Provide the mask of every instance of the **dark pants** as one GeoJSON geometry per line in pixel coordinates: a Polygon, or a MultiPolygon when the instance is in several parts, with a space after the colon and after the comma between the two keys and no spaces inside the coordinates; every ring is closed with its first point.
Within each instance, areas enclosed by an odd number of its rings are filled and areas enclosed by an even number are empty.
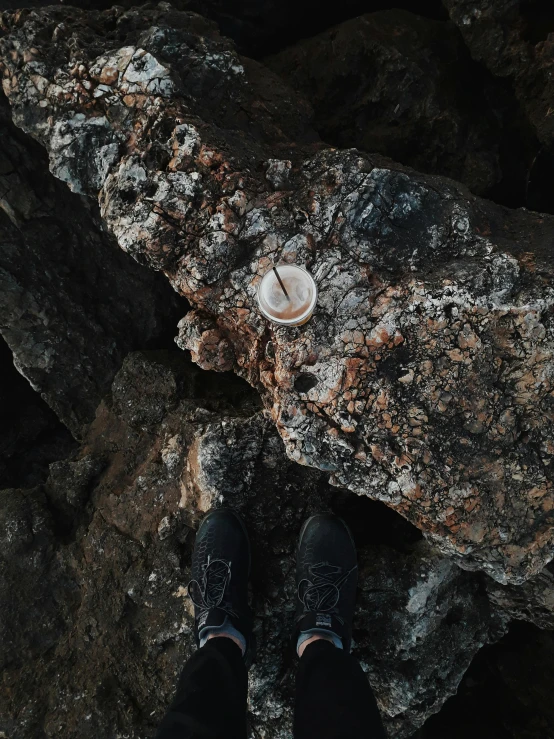
{"type": "MultiPolygon", "coordinates": [[[[386,739],[377,705],[366,677],[356,659],[326,641],[319,640],[307,646],[299,663],[296,685],[294,724],[294,739],[386,739]]],[[[214,638],[194,654],[185,666],[180,678],[176,695],[158,731],[157,739],[247,739],[246,713],[248,681],[247,673],[239,647],[228,638],[214,638]]]]}

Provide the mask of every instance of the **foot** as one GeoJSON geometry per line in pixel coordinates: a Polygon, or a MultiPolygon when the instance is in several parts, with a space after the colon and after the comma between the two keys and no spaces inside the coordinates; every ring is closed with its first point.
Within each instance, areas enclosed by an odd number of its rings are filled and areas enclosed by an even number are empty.
{"type": "Polygon", "coordinates": [[[192,562],[192,579],[188,586],[188,591],[194,606],[196,642],[200,646],[210,637],[232,635],[234,641],[243,637],[245,661],[250,662],[252,658],[252,615],[248,603],[248,583],[250,571],[250,543],[244,523],[237,513],[229,509],[218,509],[209,513],[202,522],[196,536],[192,562]]]}
{"type": "Polygon", "coordinates": [[[343,521],[331,514],[318,514],[308,519],[301,530],[297,553],[297,601],[295,638],[297,644],[316,635],[326,638],[350,652],[357,582],[357,559],[355,546],[350,531],[343,521]]]}

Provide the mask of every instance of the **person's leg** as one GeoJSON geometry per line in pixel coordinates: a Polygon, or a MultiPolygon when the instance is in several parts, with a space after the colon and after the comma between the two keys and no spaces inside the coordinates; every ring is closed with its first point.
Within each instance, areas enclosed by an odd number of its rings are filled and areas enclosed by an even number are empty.
{"type": "Polygon", "coordinates": [[[306,521],[300,535],[297,556],[297,602],[295,640],[300,662],[297,678],[294,723],[294,739],[305,739],[316,736],[320,739],[385,739],[386,736],[375,700],[368,681],[359,664],[350,654],[352,628],[357,586],[357,557],[353,540],[346,524],[332,515],[320,514],[306,521]]]}
{"type": "Polygon", "coordinates": [[[211,639],[191,657],[182,671],[175,696],[158,730],[157,739],[246,739],[247,670],[240,647],[229,638],[218,637],[211,639]]]}
{"type": "Polygon", "coordinates": [[[296,683],[296,694],[294,720],[294,739],[310,739],[314,737],[321,739],[386,739],[379,711],[367,678],[356,659],[342,649],[336,647],[328,641],[320,639],[307,645],[300,660],[296,683]]]}
{"type": "Polygon", "coordinates": [[[192,563],[192,579],[188,586],[189,594],[194,604],[195,636],[199,649],[186,664],[181,675],[174,700],[161,724],[157,735],[158,739],[246,739],[247,672],[252,656],[252,616],[248,604],[248,583],[250,568],[250,547],[247,533],[240,516],[228,509],[219,509],[208,514],[201,524],[196,537],[192,563]]]}

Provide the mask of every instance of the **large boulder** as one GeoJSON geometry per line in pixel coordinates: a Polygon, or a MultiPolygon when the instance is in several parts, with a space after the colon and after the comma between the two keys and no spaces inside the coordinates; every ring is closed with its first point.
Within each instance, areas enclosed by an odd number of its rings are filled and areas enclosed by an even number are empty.
{"type": "Polygon", "coordinates": [[[511,211],[479,199],[449,180],[419,174],[374,155],[325,148],[308,128],[307,107],[273,73],[242,57],[206,20],[162,5],[127,11],[117,8],[100,13],[53,8],[2,15],[5,37],[0,42],[5,89],[17,123],[47,148],[52,170],[74,190],[99,196],[102,216],[124,251],[159,271],[196,307],[181,324],[179,342],[208,368],[236,370],[260,391],[292,460],[328,472],[334,484],[387,503],[419,527],[432,542],[467,569],[482,569],[501,582],[519,583],[539,572],[552,557],[554,536],[552,466],[554,342],[551,244],[554,218],[523,211],[511,211]],[[255,293],[263,272],[278,258],[306,263],[318,282],[320,297],[314,318],[302,328],[275,328],[257,310],[255,293]]]}

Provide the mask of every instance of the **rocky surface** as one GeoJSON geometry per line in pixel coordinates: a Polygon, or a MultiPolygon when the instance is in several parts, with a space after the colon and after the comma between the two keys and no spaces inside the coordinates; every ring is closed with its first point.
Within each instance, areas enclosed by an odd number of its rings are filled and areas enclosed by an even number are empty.
{"type": "Polygon", "coordinates": [[[26,377],[75,436],[80,436],[129,350],[165,340],[165,334],[186,306],[161,277],[141,267],[123,254],[102,226],[94,203],[71,193],[48,170],[48,161],[42,149],[13,125],[6,99],[0,101],[0,321],[0,332],[12,351],[17,369],[26,377]]]}
{"type": "Polygon", "coordinates": [[[377,152],[427,173],[446,175],[462,182],[477,195],[489,192],[502,178],[500,150],[505,124],[496,107],[497,90],[486,75],[476,73],[458,31],[453,25],[396,9],[366,14],[305,40],[266,59],[265,63],[312,103],[314,110],[314,125],[324,140],[342,148],[354,146],[369,152],[377,152]]]}
{"type": "Polygon", "coordinates": [[[554,715],[552,697],[554,642],[552,631],[541,631],[526,624],[515,624],[499,643],[482,649],[464,677],[456,696],[450,699],[439,714],[433,717],[411,739],[466,739],[470,737],[477,739],[533,739],[554,736],[554,715]]]}
{"type": "Polygon", "coordinates": [[[539,572],[552,555],[552,338],[551,237],[554,219],[525,212],[511,212],[477,199],[451,181],[423,176],[372,155],[321,148],[307,126],[304,105],[269,71],[242,57],[204,19],[163,6],[92,13],[52,9],[3,15],[3,84],[17,123],[47,147],[52,171],[77,191],[99,196],[102,216],[124,250],[167,275],[173,286],[197,308],[181,322],[179,343],[205,368],[234,369],[260,391],[293,460],[329,472],[333,483],[392,505],[465,568],[482,568],[500,582],[518,583],[539,572]],[[255,306],[255,289],[263,273],[274,259],[294,259],[308,265],[319,283],[320,297],[315,317],[302,329],[275,329],[262,319],[255,306]]]}
{"type": "Polygon", "coordinates": [[[23,376],[18,373],[13,364],[13,357],[8,347],[0,336],[0,490],[10,487],[33,487],[44,481],[48,475],[48,465],[52,462],[68,456],[77,446],[68,429],[59,421],[54,413],[32,388],[23,376]]]}
{"type": "MultiPolygon", "coordinates": [[[[478,192],[499,193],[516,170],[526,198],[547,158],[549,81],[533,92],[548,69],[549,20],[531,4],[444,1],[460,34],[437,12],[430,21],[399,11],[366,15],[281,52],[262,64],[242,56],[209,20],[165,4],[132,8],[130,0],[103,13],[61,7],[1,14],[0,56],[5,98],[0,101],[0,327],[18,367],[42,398],[15,373],[8,345],[0,345],[0,368],[9,370],[0,389],[0,737],[87,739],[152,737],[192,644],[191,605],[185,594],[195,527],[208,508],[224,504],[242,511],[253,539],[253,599],[260,652],[250,678],[249,725],[254,739],[289,739],[295,662],[288,644],[292,621],[294,546],[303,519],[313,511],[332,509],[350,523],[358,546],[361,572],[354,649],[375,691],[390,739],[487,736],[503,739],[543,739],[552,733],[550,652],[554,627],[553,545],[554,305],[551,216],[493,205],[439,174],[453,175],[478,192]],[[301,328],[278,329],[261,319],[254,296],[261,276],[279,258],[306,264],[317,279],[321,297],[313,320],[301,328]],[[145,350],[169,346],[176,332],[184,352],[145,350]],[[489,67],[480,81],[470,79],[482,63],[489,67]],[[46,403],[80,441],[78,448],[46,403]],[[337,150],[328,143],[368,150],[337,150]],[[486,708],[481,724],[471,717],[486,708]]],[[[190,5],[223,22],[242,47],[268,55],[286,9],[268,1],[255,6],[190,5]]],[[[335,23],[356,6],[356,0],[332,11],[335,23]]],[[[302,37],[303,5],[290,41],[302,37]]]]}
{"type": "Polygon", "coordinates": [[[487,580],[487,591],[491,601],[504,619],[511,621],[527,621],[542,629],[554,630],[554,577],[552,573],[552,565],[548,565],[541,573],[520,586],[501,585],[491,580],[487,580]]]}
{"type": "Polygon", "coordinates": [[[495,613],[491,615],[491,606],[482,592],[480,578],[462,571],[454,564],[431,549],[423,540],[410,551],[399,554],[385,547],[369,547],[362,552],[360,571],[362,585],[358,605],[357,654],[368,674],[386,718],[389,735],[393,737],[407,736],[442,705],[445,695],[455,694],[462,675],[468,668],[476,647],[497,639],[504,631],[505,622],[495,613]],[[413,672],[411,665],[418,665],[413,672]]]}
{"type": "Polygon", "coordinates": [[[453,22],[457,24],[473,57],[482,62],[496,75],[510,79],[515,92],[544,146],[551,149],[554,142],[554,123],[552,113],[552,102],[554,94],[554,83],[552,75],[554,60],[554,13],[549,3],[503,0],[499,2],[492,0],[442,0],[453,22]]]}
{"type": "Polygon", "coordinates": [[[320,471],[301,468],[286,458],[282,442],[254,393],[238,380],[203,373],[174,351],[130,354],[115,379],[111,395],[102,403],[81,447],[72,458],[52,465],[47,483],[32,490],[6,490],[0,497],[1,558],[0,605],[3,680],[0,730],[12,739],[39,737],[113,737],[114,730],[126,737],[152,736],[192,643],[191,605],[185,595],[194,527],[212,505],[228,504],[243,512],[251,534],[254,554],[253,588],[259,656],[251,674],[250,721],[254,737],[289,737],[294,667],[289,641],[294,611],[294,556],[296,536],[305,517],[317,510],[334,509],[351,523],[359,547],[361,575],[358,612],[355,627],[355,651],[373,685],[391,737],[407,737],[453,693],[479,647],[503,634],[506,620],[492,611],[479,575],[463,571],[429,547],[409,524],[374,502],[336,493],[320,471]],[[396,547],[379,542],[395,528],[396,547]]]}

